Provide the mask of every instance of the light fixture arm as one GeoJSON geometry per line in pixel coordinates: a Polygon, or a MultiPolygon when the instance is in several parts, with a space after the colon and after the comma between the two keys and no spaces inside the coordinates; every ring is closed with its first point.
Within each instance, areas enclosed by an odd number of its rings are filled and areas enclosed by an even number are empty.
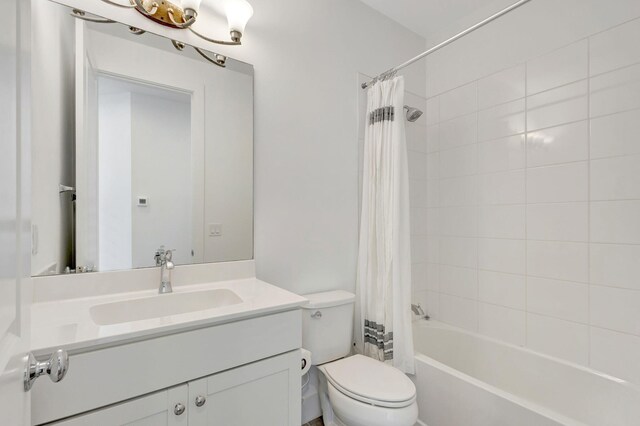
{"type": "Polygon", "coordinates": [[[203,58],[213,64],[223,68],[226,68],[226,57],[222,55],[218,54],[215,54],[215,59],[211,58],[200,49],[198,47],[192,46],[196,52],[200,54],[203,58]]]}
{"type": "Polygon", "coordinates": [[[177,22],[175,18],[173,9],[169,8],[167,11],[170,19],[173,25],[180,29],[190,28],[189,27],[194,24],[197,18],[197,12],[192,9],[185,9],[183,17],[184,20],[184,16],[188,16],[187,20],[181,23],[177,22]]]}
{"type": "Polygon", "coordinates": [[[134,1],[135,0],[129,0],[130,4],[124,5],[114,1],[110,0],[103,0],[104,2],[112,5],[115,6],[123,8],[135,8],[137,7],[134,1]]]}
{"type": "Polygon", "coordinates": [[[90,22],[97,23],[114,23],[117,22],[109,19],[95,18],[86,16],[85,12],[77,9],[73,9],[71,13],[71,16],[75,17],[75,18],[90,22]]]}
{"type": "MultiPolygon", "coordinates": [[[[152,9],[149,11],[147,11],[142,2],[142,0],[133,0],[135,4],[135,8],[139,11],[144,15],[150,18],[154,18],[153,17],[157,11],[159,6],[157,2],[153,2],[152,5],[152,9]]],[[[108,3],[112,2],[109,0],[101,0],[108,3]]]]}
{"type": "Polygon", "coordinates": [[[224,45],[242,45],[240,40],[242,35],[236,31],[232,32],[232,41],[227,41],[214,39],[203,35],[195,30],[191,27],[187,28],[194,34],[199,37],[206,41],[217,44],[224,45]],[[237,33],[238,35],[234,37],[233,33],[237,33]]]}

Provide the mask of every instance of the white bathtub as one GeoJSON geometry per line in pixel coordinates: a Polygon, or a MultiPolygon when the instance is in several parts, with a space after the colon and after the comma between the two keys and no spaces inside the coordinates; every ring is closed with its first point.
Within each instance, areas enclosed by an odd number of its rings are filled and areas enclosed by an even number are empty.
{"type": "Polygon", "coordinates": [[[522,348],[506,344],[433,321],[420,320],[414,324],[414,341],[416,353],[416,382],[420,415],[419,424],[433,426],[530,426],[556,425],[632,426],[640,425],[640,387],[586,368],[559,360],[522,348]]]}

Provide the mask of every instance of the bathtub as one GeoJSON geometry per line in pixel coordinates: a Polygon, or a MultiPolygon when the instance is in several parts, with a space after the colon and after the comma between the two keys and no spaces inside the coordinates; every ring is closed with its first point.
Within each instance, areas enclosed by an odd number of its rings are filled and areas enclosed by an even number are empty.
{"type": "Polygon", "coordinates": [[[513,426],[577,425],[611,426],[618,425],[640,425],[640,387],[593,370],[546,356],[527,349],[507,344],[434,321],[421,320],[414,323],[414,342],[416,353],[416,373],[414,379],[417,390],[420,415],[418,424],[430,426],[513,426]]]}

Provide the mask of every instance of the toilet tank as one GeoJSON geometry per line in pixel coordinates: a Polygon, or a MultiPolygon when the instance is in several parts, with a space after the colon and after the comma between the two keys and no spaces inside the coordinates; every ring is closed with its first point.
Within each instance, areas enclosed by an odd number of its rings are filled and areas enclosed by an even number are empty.
{"type": "Polygon", "coordinates": [[[311,352],[311,361],[313,365],[317,365],[332,361],[349,355],[352,343],[354,307],[355,294],[339,290],[303,295],[310,301],[302,307],[303,323],[302,341],[303,347],[311,352]]]}

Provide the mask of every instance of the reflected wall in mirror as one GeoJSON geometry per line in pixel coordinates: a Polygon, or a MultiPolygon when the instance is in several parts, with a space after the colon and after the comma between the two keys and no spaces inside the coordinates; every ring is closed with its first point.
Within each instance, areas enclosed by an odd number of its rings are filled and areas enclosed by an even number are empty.
{"type": "Polygon", "coordinates": [[[74,19],[65,7],[41,0],[43,8],[34,8],[34,13],[43,13],[42,24],[34,34],[34,106],[33,165],[33,230],[32,275],[117,270],[155,266],[154,254],[161,246],[175,250],[173,258],[175,264],[244,260],[253,258],[253,67],[229,58],[224,68],[211,64],[191,49],[177,50],[170,40],[150,33],[135,34],[122,24],[97,24],[74,19]]]}

